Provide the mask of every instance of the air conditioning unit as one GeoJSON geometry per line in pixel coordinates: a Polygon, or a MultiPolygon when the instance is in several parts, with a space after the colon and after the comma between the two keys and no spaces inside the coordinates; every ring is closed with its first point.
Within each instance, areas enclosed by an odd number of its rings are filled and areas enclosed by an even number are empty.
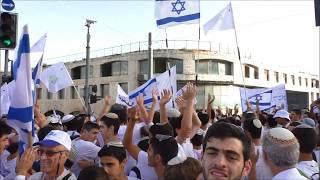
{"type": "Polygon", "coordinates": [[[147,81],[148,79],[148,75],[146,74],[138,74],[138,78],[137,76],[138,81],[147,81]]]}

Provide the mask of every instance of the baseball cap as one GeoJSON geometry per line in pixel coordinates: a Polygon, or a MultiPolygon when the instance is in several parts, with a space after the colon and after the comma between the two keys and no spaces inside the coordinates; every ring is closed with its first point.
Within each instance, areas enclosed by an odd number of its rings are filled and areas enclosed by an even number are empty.
{"type": "Polygon", "coordinates": [[[280,111],[277,111],[275,115],[274,114],[273,118],[283,118],[288,120],[289,122],[290,120],[289,113],[287,111],[283,110],[278,110],[280,111]]]}
{"type": "Polygon", "coordinates": [[[33,144],[34,146],[37,145],[43,146],[54,147],[60,145],[64,146],[66,149],[70,151],[71,149],[71,141],[70,137],[66,132],[58,130],[52,130],[47,134],[43,140],[33,144]]]}

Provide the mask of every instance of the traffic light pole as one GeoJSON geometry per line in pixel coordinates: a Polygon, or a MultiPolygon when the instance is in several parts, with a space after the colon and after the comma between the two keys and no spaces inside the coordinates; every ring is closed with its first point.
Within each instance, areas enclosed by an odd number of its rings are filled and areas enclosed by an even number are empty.
{"type": "Polygon", "coordinates": [[[86,65],[85,84],[85,104],[87,112],[86,111],[87,115],[90,115],[91,113],[91,109],[89,103],[89,88],[88,84],[89,76],[89,68],[90,50],[90,25],[95,23],[97,21],[88,20],[87,18],[85,26],[87,27],[87,38],[86,55],[86,65]]]}
{"type": "Polygon", "coordinates": [[[7,82],[8,76],[8,66],[9,58],[8,60],[9,54],[9,50],[6,49],[5,51],[4,66],[4,73],[2,79],[3,84],[5,82],[7,82]]]}

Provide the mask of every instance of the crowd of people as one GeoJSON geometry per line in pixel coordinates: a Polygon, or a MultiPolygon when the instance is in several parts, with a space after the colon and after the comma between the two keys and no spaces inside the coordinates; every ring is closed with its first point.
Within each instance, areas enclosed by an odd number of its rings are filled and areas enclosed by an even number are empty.
{"type": "Polygon", "coordinates": [[[133,180],[137,179],[146,180],[176,180],[253,179],[295,180],[312,179],[319,179],[320,145],[318,114],[320,118],[320,99],[311,104],[310,111],[303,112],[297,108],[288,112],[282,108],[272,113],[260,111],[258,105],[247,104],[248,110],[240,114],[237,106],[233,109],[228,109],[224,114],[220,108],[213,109],[214,96],[208,95],[208,103],[204,109],[195,109],[195,100],[197,89],[192,83],[188,83],[181,96],[176,98],[177,108],[169,108],[165,105],[171,100],[172,95],[170,90],[165,90],[158,95],[156,91],[152,91],[153,101],[151,107],[145,108],[142,95],[137,97],[135,107],[131,108],[118,104],[113,104],[110,96],[105,97],[101,113],[96,117],[89,116],[84,114],[63,114],[54,112],[48,113],[42,113],[37,103],[34,108],[36,132],[32,146],[21,146],[18,134],[16,130],[7,125],[5,116],[0,122],[0,179],[33,180],[78,180],[133,180]]]}

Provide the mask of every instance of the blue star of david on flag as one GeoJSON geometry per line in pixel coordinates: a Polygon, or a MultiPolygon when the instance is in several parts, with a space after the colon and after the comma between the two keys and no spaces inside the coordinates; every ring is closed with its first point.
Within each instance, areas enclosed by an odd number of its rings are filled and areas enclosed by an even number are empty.
{"type": "Polygon", "coordinates": [[[164,28],[181,24],[194,24],[199,23],[200,17],[200,1],[198,0],[156,0],[155,3],[156,3],[155,10],[156,23],[159,29],[160,28],[164,28]]]}
{"type": "Polygon", "coordinates": [[[175,12],[179,15],[182,11],[186,10],[184,6],[185,4],[185,2],[181,2],[180,0],[175,1],[177,2],[171,3],[173,7],[172,12],[175,12]],[[177,7],[179,8],[180,5],[180,9],[176,9],[178,8],[177,7]]]}

